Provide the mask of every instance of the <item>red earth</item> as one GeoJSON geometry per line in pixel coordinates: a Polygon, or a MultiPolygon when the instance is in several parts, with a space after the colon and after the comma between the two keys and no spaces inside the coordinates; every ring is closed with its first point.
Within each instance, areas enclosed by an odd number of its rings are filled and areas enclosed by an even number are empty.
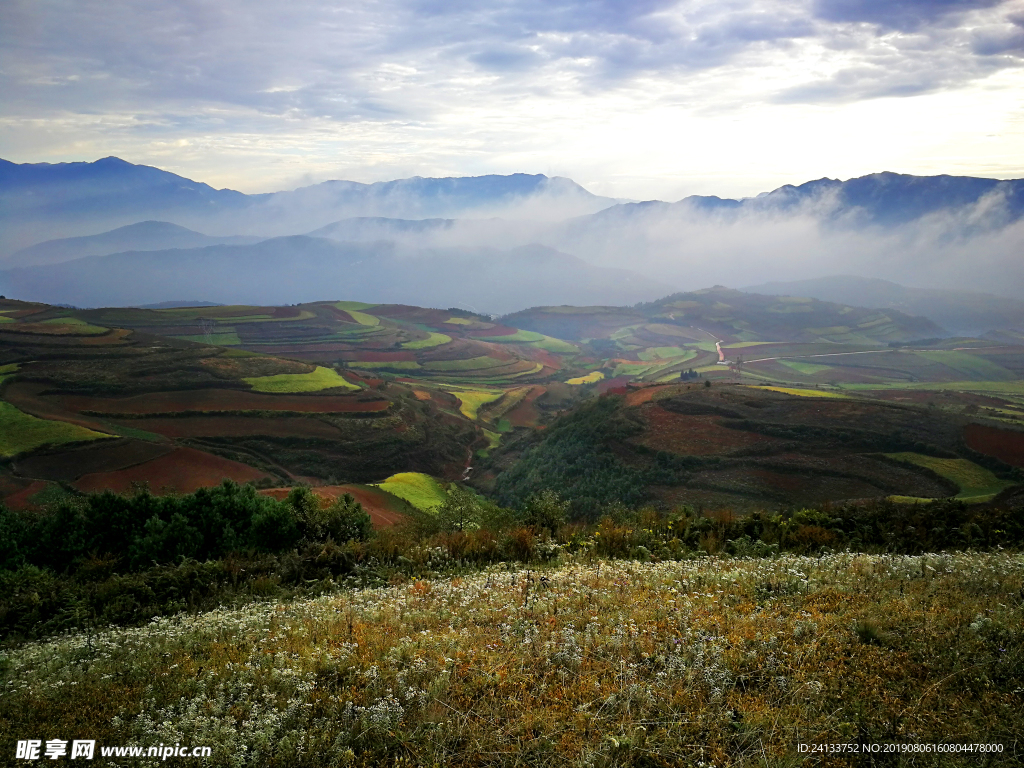
{"type": "Polygon", "coordinates": [[[170,453],[139,465],[118,471],[86,474],[72,485],[80,491],[93,493],[108,490],[123,493],[130,491],[134,483],[146,483],[154,493],[190,493],[202,487],[216,486],[227,478],[241,483],[263,479],[267,474],[247,465],[190,448],[178,448],[170,453]]]}
{"type": "Polygon", "coordinates": [[[276,417],[268,418],[237,416],[198,416],[186,417],[131,419],[113,422],[125,426],[155,433],[170,438],[178,438],[212,436],[260,436],[339,439],[342,434],[333,425],[315,418],[295,417],[276,417]]]}
{"type": "Polygon", "coordinates": [[[743,448],[781,444],[778,440],[755,433],[723,427],[718,422],[720,417],[707,415],[683,415],[666,410],[653,403],[641,405],[641,412],[649,426],[642,435],[631,441],[656,450],[661,450],[681,455],[707,455],[726,454],[743,448]]]}
{"type": "Polygon", "coordinates": [[[1024,467],[1024,432],[1000,429],[982,424],[969,424],[964,429],[964,438],[968,447],[983,454],[997,458],[1006,463],[1018,467],[1024,467]]]}
{"type": "Polygon", "coordinates": [[[94,443],[86,446],[53,453],[35,454],[15,461],[14,468],[21,476],[56,481],[71,481],[83,475],[121,470],[150,461],[171,452],[174,448],[169,444],[120,439],[94,443]]]}
{"type": "MultiPolygon", "coordinates": [[[[140,414],[191,411],[226,411],[249,410],[288,411],[315,413],[374,412],[387,410],[390,404],[387,400],[360,400],[354,395],[281,395],[222,389],[159,392],[120,398],[82,396],[63,396],[62,401],[69,409],[107,413],[125,413],[140,414]]],[[[51,398],[35,398],[46,403],[51,398]]]]}

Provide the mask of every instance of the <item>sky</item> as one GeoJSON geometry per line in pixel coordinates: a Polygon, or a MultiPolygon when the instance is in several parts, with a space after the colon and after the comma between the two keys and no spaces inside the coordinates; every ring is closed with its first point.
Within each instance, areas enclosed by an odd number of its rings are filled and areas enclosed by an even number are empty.
{"type": "Polygon", "coordinates": [[[369,182],[414,176],[462,176],[524,172],[570,177],[596,194],[625,198],[676,200],[693,193],[741,197],[826,176],[844,179],[878,171],[1024,178],[1024,0],[334,0],[2,0],[0,9],[0,157],[15,162],[89,161],[112,155],[246,193],[288,189],[333,178],[369,182]]]}

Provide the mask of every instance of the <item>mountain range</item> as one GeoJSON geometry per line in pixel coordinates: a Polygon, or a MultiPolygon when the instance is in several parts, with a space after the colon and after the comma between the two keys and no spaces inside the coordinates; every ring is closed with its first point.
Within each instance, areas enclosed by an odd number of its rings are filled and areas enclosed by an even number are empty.
{"type": "Polygon", "coordinates": [[[212,301],[295,302],[275,290],[292,265],[302,273],[312,253],[360,254],[355,262],[377,265],[373,276],[344,255],[318,279],[335,280],[343,266],[375,292],[407,283],[407,274],[387,278],[383,271],[416,263],[417,285],[387,289],[416,304],[433,304],[455,294],[496,314],[545,303],[633,303],[675,290],[693,290],[707,285],[784,284],[848,274],[924,292],[887,298],[876,283],[849,283],[840,295],[816,283],[806,295],[923,314],[955,333],[1024,326],[1014,302],[1024,293],[1024,181],[947,176],[922,177],[883,172],[844,181],[825,178],[743,199],[698,195],[675,201],[626,202],[594,195],[568,178],[526,174],[456,178],[414,178],[368,184],[334,180],[283,192],[248,195],[110,157],[90,163],[0,164],[0,291],[55,303],[149,303],[201,297],[212,301]],[[232,275],[211,293],[174,292],[173,264],[190,265],[185,283],[206,272],[232,275]],[[547,255],[542,266],[512,278],[500,271],[519,262],[522,248],[547,255]],[[117,254],[117,270],[90,276],[100,261],[48,273],[44,267],[117,254]],[[951,296],[949,290],[998,295],[999,302],[951,296]],[[502,286],[472,286],[469,275],[481,280],[503,279],[502,286]],[[162,280],[144,278],[142,267],[161,269],[162,280]]]}

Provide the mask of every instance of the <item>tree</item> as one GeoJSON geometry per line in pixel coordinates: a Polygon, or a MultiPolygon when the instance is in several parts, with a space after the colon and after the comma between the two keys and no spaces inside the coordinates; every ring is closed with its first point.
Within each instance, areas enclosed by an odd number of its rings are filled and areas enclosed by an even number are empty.
{"type": "Polygon", "coordinates": [[[434,523],[439,530],[447,532],[476,530],[480,528],[482,513],[480,506],[474,494],[452,483],[448,491],[446,501],[434,511],[434,523]]]}

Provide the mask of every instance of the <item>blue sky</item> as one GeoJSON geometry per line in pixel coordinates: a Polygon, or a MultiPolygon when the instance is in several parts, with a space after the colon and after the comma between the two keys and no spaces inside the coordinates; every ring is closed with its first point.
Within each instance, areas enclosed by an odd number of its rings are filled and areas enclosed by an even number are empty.
{"type": "Polygon", "coordinates": [[[361,2],[223,0],[3,0],[0,11],[0,157],[18,162],[91,160],[111,154],[245,192],[273,191],[332,178],[373,181],[404,177],[524,172],[569,176],[596,193],[639,199],[677,199],[689,194],[747,195],[824,176],[844,178],[879,171],[1024,177],[1024,0],[681,0],[493,0],[368,0],[361,2]]]}

